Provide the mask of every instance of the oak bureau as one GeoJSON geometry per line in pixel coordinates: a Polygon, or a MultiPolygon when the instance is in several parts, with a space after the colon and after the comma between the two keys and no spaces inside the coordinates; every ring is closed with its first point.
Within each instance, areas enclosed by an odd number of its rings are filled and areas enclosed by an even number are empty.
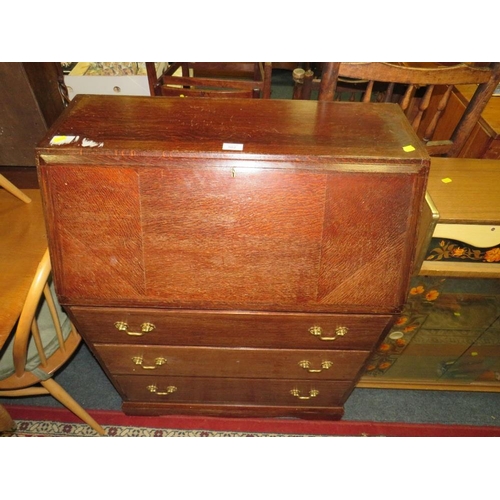
{"type": "Polygon", "coordinates": [[[226,416],[267,416],[338,419],[369,355],[393,323],[406,298],[429,168],[429,157],[397,105],[305,101],[96,96],[76,96],[36,149],[57,296],[121,396],[125,414],[192,414],[226,416]]]}

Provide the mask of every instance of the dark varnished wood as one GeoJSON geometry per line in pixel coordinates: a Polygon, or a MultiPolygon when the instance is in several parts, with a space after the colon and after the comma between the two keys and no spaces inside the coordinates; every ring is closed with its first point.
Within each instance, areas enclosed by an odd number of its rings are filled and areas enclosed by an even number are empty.
{"type": "MultiPolygon", "coordinates": [[[[460,152],[459,157],[468,158],[500,159],[500,100],[495,94],[488,102],[481,113],[481,117],[471,133],[464,146],[460,152]]],[[[451,132],[459,121],[464,111],[468,106],[476,90],[476,85],[462,85],[456,87],[452,93],[449,103],[436,129],[435,137],[438,139],[449,136],[451,132]]]]}
{"type": "Polygon", "coordinates": [[[122,407],[125,414],[139,416],[146,415],[150,416],[167,415],[202,415],[212,417],[233,417],[238,418],[242,417],[247,418],[278,418],[282,417],[289,418],[298,418],[310,420],[340,420],[344,414],[344,410],[343,406],[330,406],[326,407],[312,406],[288,406],[264,405],[260,406],[254,405],[230,404],[232,405],[225,404],[167,403],[169,404],[149,401],[124,401],[122,407]]]}
{"type": "MultiPolygon", "coordinates": [[[[171,62],[159,78],[153,78],[152,95],[191,97],[256,98],[269,98],[271,93],[272,63],[246,62],[171,62]]],[[[148,68],[155,63],[146,63],[148,68]]]]}
{"type": "Polygon", "coordinates": [[[369,351],[342,350],[331,350],[326,352],[321,350],[222,348],[153,346],[149,345],[96,344],[95,348],[98,356],[112,374],[160,375],[205,377],[282,378],[294,378],[312,381],[319,380],[351,380],[355,378],[360,366],[366,361],[369,351]],[[302,362],[309,362],[303,366],[299,365],[302,362]]]}
{"type": "Polygon", "coordinates": [[[257,159],[263,160],[270,154],[272,160],[288,161],[281,167],[302,166],[304,161],[310,169],[312,162],[325,164],[354,163],[353,168],[373,163],[382,164],[387,168],[392,165],[396,171],[412,167],[417,173],[427,161],[426,152],[419,144],[414,144],[416,150],[403,154],[401,147],[416,141],[411,126],[395,104],[379,107],[367,106],[351,103],[305,102],[286,100],[193,99],[155,98],[136,96],[91,96],[79,95],[41,143],[38,150],[44,162],[64,161],[64,155],[81,155],[80,161],[92,163],[102,155],[115,157],[121,164],[130,156],[144,156],[150,159],[141,159],[142,165],[149,165],[154,158],[182,158],[257,159]],[[75,135],[104,144],[102,148],[82,148],[81,141],[69,146],[49,146],[50,138],[56,135],[75,135]],[[222,151],[222,143],[240,143],[245,146],[242,152],[222,151]]]}
{"type": "Polygon", "coordinates": [[[82,100],[56,129],[58,134],[74,134],[104,143],[106,147],[57,146],[41,148],[41,179],[45,184],[49,175],[52,190],[46,190],[48,223],[54,228],[51,241],[55,270],[62,278],[58,290],[63,303],[91,304],[97,299],[116,306],[140,305],[196,308],[204,307],[273,310],[278,302],[283,310],[352,311],[395,312],[404,299],[407,285],[406,267],[411,263],[416,221],[428,167],[427,161],[396,106],[355,110],[332,103],[258,101],[214,102],[183,107],[175,99],[125,99],[122,108],[110,105],[114,99],[82,100]],[[242,141],[245,150],[240,154],[220,151],[224,141],[242,141]],[[97,102],[109,120],[94,124],[97,102]],[[407,154],[401,149],[414,141],[416,150],[407,154]],[[76,150],[81,154],[77,165],[69,166],[66,161],[74,163],[76,150]],[[156,118],[144,121],[145,111],[156,118]],[[294,157],[283,155],[292,146],[294,157]]]}
{"type": "Polygon", "coordinates": [[[69,310],[74,322],[90,342],[142,344],[145,340],[148,344],[185,346],[187,337],[190,345],[208,346],[253,347],[275,348],[280,347],[315,349],[370,349],[376,341],[381,333],[392,322],[392,315],[342,315],[303,313],[269,313],[222,311],[200,311],[141,309],[136,308],[122,309],[98,307],[92,308],[70,306],[69,310]],[[324,330],[324,336],[334,338],[337,326],[348,327],[348,333],[331,341],[323,340],[309,332],[309,327],[318,326],[324,330]],[[124,331],[120,331],[114,326],[117,321],[128,323],[130,333],[140,332],[142,323],[151,323],[155,325],[155,329],[141,336],[129,335],[124,331]]]}
{"type": "Polygon", "coordinates": [[[362,105],[321,102],[256,100],[78,96],[51,130],[38,148],[39,176],[44,200],[57,295],[124,400],[125,412],[149,414],[180,412],[241,416],[260,415],[341,418],[343,403],[354,386],[364,362],[400,310],[406,296],[429,165],[428,156],[397,105],[362,105]],[[173,357],[174,374],[168,371],[168,363],[153,374],[125,365],[138,349],[147,357],[163,352],[173,357]],[[328,372],[307,373],[297,362],[310,359],[313,367],[330,355],[337,365],[328,372]],[[157,382],[159,391],[173,382],[183,389],[159,398],[157,393],[145,393],[147,386],[157,382]],[[79,136],[72,144],[50,146],[50,139],[57,135],[79,136]],[[298,399],[289,393],[298,383],[307,399],[298,399]],[[322,395],[307,398],[313,381],[322,395]],[[146,322],[155,325],[151,331],[138,335],[146,322]],[[320,337],[311,334],[310,327],[322,328],[320,337]],[[96,142],[95,147],[85,147],[83,138],[96,142]],[[128,323],[126,329],[116,329],[116,322],[128,323]],[[345,336],[338,335],[339,327],[347,328],[345,336]]]}
{"type": "Polygon", "coordinates": [[[35,167],[35,146],[42,139],[48,128],[62,112],[64,108],[63,101],[59,92],[59,63],[51,62],[36,62],[32,63],[12,62],[2,62],[0,66],[0,166],[19,167],[35,167]]]}
{"type": "Polygon", "coordinates": [[[63,303],[92,303],[98,299],[117,306],[138,303],[154,306],[274,309],[276,301],[286,310],[351,311],[382,310],[393,313],[402,301],[407,279],[404,270],[412,256],[406,241],[414,239],[410,207],[417,202],[418,176],[411,180],[399,174],[321,172],[317,173],[231,167],[231,163],[225,167],[197,170],[192,165],[137,169],[94,167],[83,169],[58,165],[49,167],[55,197],[51,202],[57,228],[54,243],[61,258],[55,266],[64,277],[59,289],[63,303]],[[85,182],[85,176],[91,176],[93,183],[85,182]],[[374,271],[379,278],[371,280],[374,271]],[[390,245],[391,252],[384,251],[390,245]]]}
{"type": "Polygon", "coordinates": [[[351,386],[350,382],[342,381],[323,381],[264,379],[189,377],[182,377],[151,375],[137,376],[115,375],[114,379],[117,384],[124,399],[139,401],[186,403],[225,404],[244,404],[290,406],[306,407],[310,405],[327,407],[332,406],[341,406],[351,386]],[[299,396],[308,399],[301,399],[291,394],[292,389],[297,389],[299,396]],[[152,385],[156,386],[158,392],[152,392],[147,388],[152,385]],[[168,391],[169,385],[177,388],[173,393],[168,391]],[[315,397],[310,391],[316,390],[319,392],[315,397]]]}
{"type": "MultiPolygon", "coordinates": [[[[500,63],[481,64],[459,63],[419,63],[351,62],[337,63],[323,63],[322,77],[309,83],[309,88],[319,89],[318,99],[329,101],[342,92],[350,92],[352,100],[356,100],[355,94],[362,94],[362,100],[366,103],[371,101],[398,102],[431,155],[455,157],[470,153],[462,152],[467,141],[476,134],[477,124],[496,87],[500,81],[500,63]],[[454,86],[472,85],[474,95],[470,102],[460,110],[455,106],[453,112],[456,116],[446,116],[454,86]]],[[[300,99],[308,99],[311,92],[305,92],[307,78],[298,78],[294,95],[300,99]]]]}

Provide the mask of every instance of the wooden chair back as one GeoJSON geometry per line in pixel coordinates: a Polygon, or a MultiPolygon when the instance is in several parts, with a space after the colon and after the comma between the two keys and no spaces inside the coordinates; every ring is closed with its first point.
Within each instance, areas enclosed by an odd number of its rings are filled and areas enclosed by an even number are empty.
{"type": "Polygon", "coordinates": [[[29,341],[32,336],[40,361],[40,366],[45,370],[53,371],[60,366],[49,367],[47,355],[42,340],[40,330],[36,313],[43,295],[46,300],[57,338],[57,349],[65,354],[66,348],[65,338],[63,338],[61,322],[56,310],[54,299],[48,285],[48,281],[51,270],[49,254],[47,249],[39,265],[35,276],[29,291],[21,314],[18,322],[14,338],[13,349],[13,360],[17,382],[10,382],[19,385],[21,379],[26,376],[26,365],[29,341]]]}
{"type": "Polygon", "coordinates": [[[59,384],[52,379],[52,375],[69,360],[81,342],[81,338],[54,298],[49,282],[51,271],[49,251],[46,250],[36,272],[28,293],[12,339],[0,353],[0,397],[12,397],[50,394],[72,411],[101,435],[105,434],[104,430],[59,384]]]}
{"type": "Polygon", "coordinates": [[[148,78],[154,80],[151,90],[152,95],[161,96],[206,97],[270,98],[272,69],[271,63],[249,62],[211,63],[176,62],[170,64],[159,78],[153,73],[154,63],[145,63],[148,70],[148,78]]]}
{"type": "Polygon", "coordinates": [[[315,79],[314,75],[296,72],[296,80],[295,98],[309,98],[313,89],[318,90],[318,100],[342,100],[342,92],[348,92],[351,96],[345,100],[360,100],[364,102],[397,102],[406,114],[417,134],[426,145],[429,155],[457,157],[480,118],[482,112],[500,81],[500,63],[492,63],[488,65],[470,65],[463,63],[448,65],[415,65],[404,63],[336,63],[324,63],[321,78],[315,79]],[[448,137],[440,137],[438,127],[454,89],[457,85],[476,85],[477,89],[462,115],[448,137]]]}

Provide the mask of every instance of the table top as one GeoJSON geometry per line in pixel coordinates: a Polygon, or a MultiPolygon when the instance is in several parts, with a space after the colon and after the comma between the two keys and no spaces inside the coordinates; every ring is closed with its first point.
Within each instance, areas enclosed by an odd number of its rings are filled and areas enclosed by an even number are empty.
{"type": "MultiPolygon", "coordinates": [[[[500,132],[500,96],[492,96],[486,106],[481,115],[483,119],[490,128],[493,133],[492,136],[496,137],[500,132]]],[[[459,93],[469,101],[472,97],[477,87],[474,85],[457,86],[459,93]]]]}
{"type": "Polygon", "coordinates": [[[0,188],[0,296],[2,300],[0,308],[0,350],[9,336],[21,312],[28,291],[39,263],[47,247],[47,241],[41,199],[39,190],[23,190],[33,201],[27,204],[0,188]]]}
{"type": "Polygon", "coordinates": [[[500,160],[457,158],[444,158],[432,157],[427,189],[440,215],[439,223],[484,224],[500,225],[500,160]]]}

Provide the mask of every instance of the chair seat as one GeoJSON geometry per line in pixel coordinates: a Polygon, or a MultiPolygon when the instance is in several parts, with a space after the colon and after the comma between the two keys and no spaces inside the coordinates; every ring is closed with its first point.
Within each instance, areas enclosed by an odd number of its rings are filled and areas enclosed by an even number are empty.
{"type": "MultiPolygon", "coordinates": [[[[46,300],[44,299],[37,315],[37,320],[42,343],[47,359],[54,354],[59,347],[58,339],[46,300]]],[[[6,345],[0,360],[0,381],[9,377],[15,373],[13,358],[14,334],[6,345]]],[[[27,356],[26,371],[32,372],[36,370],[38,371],[37,375],[43,377],[43,371],[37,370],[41,362],[33,338],[31,338],[28,347],[27,356]]],[[[64,339],[67,339],[72,329],[72,325],[67,315],[63,312],[59,303],[55,301],[56,308],[59,318],[64,339]]],[[[51,288],[53,292],[53,284],[51,288]]]]}

